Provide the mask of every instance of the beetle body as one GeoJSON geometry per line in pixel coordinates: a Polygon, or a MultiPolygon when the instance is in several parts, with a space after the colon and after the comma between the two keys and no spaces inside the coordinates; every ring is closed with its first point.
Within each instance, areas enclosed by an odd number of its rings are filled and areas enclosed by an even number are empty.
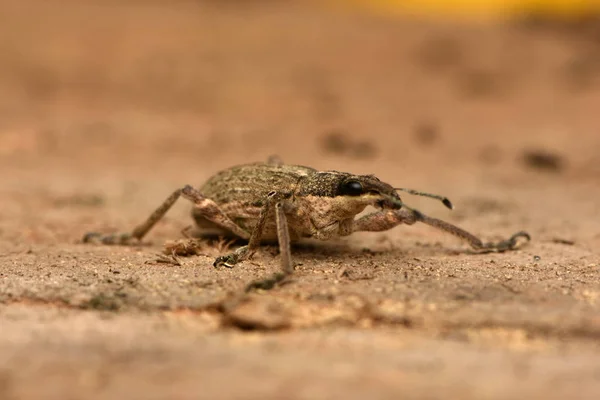
{"type": "MultiPolygon", "coordinates": [[[[357,175],[336,171],[320,171],[306,166],[265,163],[255,163],[231,167],[210,177],[200,188],[201,193],[214,201],[223,212],[237,225],[248,232],[252,232],[255,228],[269,193],[275,192],[282,193],[285,197],[283,209],[286,215],[291,239],[314,238],[325,240],[337,236],[345,236],[351,233],[346,226],[369,205],[383,207],[386,201],[381,195],[394,197],[400,202],[400,198],[392,187],[372,175],[357,175]]],[[[207,232],[225,235],[233,234],[207,219],[204,212],[196,208],[192,208],[192,215],[198,227],[207,232]]],[[[274,241],[277,237],[274,210],[269,211],[261,237],[262,241],[274,241]]],[[[398,208],[395,204],[390,203],[387,207],[398,208]]]]}

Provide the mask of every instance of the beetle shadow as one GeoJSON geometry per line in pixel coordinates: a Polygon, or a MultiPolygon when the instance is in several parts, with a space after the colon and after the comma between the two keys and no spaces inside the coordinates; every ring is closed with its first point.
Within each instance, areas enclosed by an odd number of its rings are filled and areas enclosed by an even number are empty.
{"type": "MultiPolygon", "coordinates": [[[[370,251],[354,244],[343,240],[335,240],[323,241],[315,239],[304,238],[290,243],[292,255],[296,257],[309,258],[317,258],[340,257],[346,255],[353,255],[362,254],[370,251]]],[[[229,249],[234,249],[248,244],[248,241],[234,236],[226,236],[215,234],[204,234],[197,236],[193,238],[204,240],[208,246],[217,248],[226,243],[229,249]]],[[[262,241],[260,249],[275,256],[279,254],[279,246],[277,240],[262,241]]]]}
{"type": "MultiPolygon", "coordinates": [[[[324,241],[308,238],[303,238],[296,241],[291,242],[292,255],[296,257],[318,259],[334,257],[365,255],[394,254],[413,257],[438,256],[450,256],[469,255],[473,256],[490,254],[494,251],[479,251],[464,247],[448,246],[441,242],[419,242],[407,243],[403,246],[390,245],[392,247],[373,249],[368,246],[361,246],[358,242],[339,239],[324,241]]],[[[210,247],[218,247],[226,243],[229,248],[233,249],[248,244],[248,241],[234,236],[226,236],[214,234],[204,234],[196,238],[204,240],[210,247]]],[[[279,254],[279,246],[277,240],[261,242],[261,249],[275,256],[279,254]]]]}

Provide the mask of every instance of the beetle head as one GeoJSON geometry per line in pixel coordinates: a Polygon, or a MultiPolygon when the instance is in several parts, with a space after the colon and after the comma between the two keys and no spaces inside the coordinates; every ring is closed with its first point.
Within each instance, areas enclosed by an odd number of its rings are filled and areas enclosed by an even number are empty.
{"type": "Polygon", "coordinates": [[[323,172],[319,172],[307,177],[303,183],[299,194],[302,196],[309,196],[330,197],[343,202],[348,205],[354,205],[357,207],[365,207],[369,205],[382,209],[398,209],[402,207],[402,202],[396,190],[390,185],[380,180],[373,175],[356,175],[334,171],[327,171],[323,172]]]}
{"type": "Polygon", "coordinates": [[[400,209],[402,206],[402,202],[396,190],[390,185],[382,181],[373,175],[349,175],[340,180],[335,197],[343,196],[348,201],[355,201],[376,207],[382,209],[400,209]]]}
{"type": "Polygon", "coordinates": [[[355,175],[334,171],[327,171],[325,172],[317,172],[307,177],[301,184],[300,195],[305,196],[331,197],[341,201],[349,206],[353,205],[357,208],[363,207],[370,205],[380,209],[399,209],[403,207],[408,208],[402,201],[397,191],[403,191],[413,195],[428,197],[439,200],[449,209],[453,209],[453,205],[448,198],[438,195],[405,188],[394,188],[390,185],[382,181],[373,175],[355,175]]]}

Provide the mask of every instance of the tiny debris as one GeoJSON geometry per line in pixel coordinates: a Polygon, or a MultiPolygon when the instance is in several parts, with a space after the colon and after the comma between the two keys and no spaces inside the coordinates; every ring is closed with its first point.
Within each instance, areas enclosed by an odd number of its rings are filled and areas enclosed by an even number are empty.
{"type": "Polygon", "coordinates": [[[189,256],[199,255],[202,248],[203,242],[198,239],[179,239],[177,240],[167,241],[164,246],[163,254],[171,256],[180,256],[184,257],[189,256]]]}
{"type": "Polygon", "coordinates": [[[377,252],[369,248],[365,248],[367,247],[361,249],[362,253],[371,256],[373,256],[377,254],[377,252]]]}
{"type": "Polygon", "coordinates": [[[535,169],[542,170],[550,172],[560,172],[564,167],[564,161],[562,157],[558,154],[543,150],[525,150],[522,157],[524,164],[528,167],[535,169]]]}
{"type": "Polygon", "coordinates": [[[345,154],[349,150],[350,146],[349,141],[343,131],[334,130],[326,134],[325,135],[322,140],[322,147],[327,153],[336,154],[345,154]]]}
{"type": "Polygon", "coordinates": [[[563,79],[567,88],[573,91],[583,91],[594,87],[598,79],[598,69],[600,65],[600,57],[598,53],[584,50],[581,54],[574,56],[573,59],[569,60],[563,68],[563,79]]]}
{"type": "Polygon", "coordinates": [[[106,201],[104,197],[100,195],[96,194],[75,194],[67,196],[58,197],[53,200],[54,206],[59,208],[74,207],[99,207],[104,205],[106,201]]]}
{"type": "Polygon", "coordinates": [[[414,319],[406,315],[387,312],[380,310],[371,311],[370,318],[373,322],[388,325],[395,325],[402,326],[406,328],[411,328],[416,325],[414,319]]]}
{"type": "Polygon", "coordinates": [[[102,311],[118,311],[121,307],[121,303],[111,295],[107,295],[103,293],[100,293],[95,295],[88,300],[83,302],[79,306],[79,308],[84,309],[88,309],[102,311]]]}
{"type": "Polygon", "coordinates": [[[157,254],[157,259],[153,262],[160,263],[169,264],[175,266],[181,266],[180,262],[175,255],[171,255],[157,254]]]}
{"type": "Polygon", "coordinates": [[[251,292],[257,290],[269,290],[277,286],[286,285],[292,281],[287,273],[282,273],[278,272],[271,275],[270,277],[250,282],[246,287],[245,291],[246,293],[251,292]]]}
{"type": "Polygon", "coordinates": [[[336,275],[337,279],[340,279],[345,278],[351,281],[364,280],[369,280],[374,279],[374,275],[369,273],[357,274],[353,272],[352,272],[346,267],[341,267],[336,275]]]}
{"type": "Polygon", "coordinates": [[[459,42],[454,38],[443,35],[440,35],[428,38],[417,48],[415,55],[416,62],[421,66],[433,72],[437,72],[451,68],[461,64],[464,57],[464,50],[459,42]]]}
{"type": "Polygon", "coordinates": [[[337,279],[340,279],[344,277],[349,277],[349,275],[347,267],[341,267],[336,275],[337,279]]]}
{"type": "Polygon", "coordinates": [[[571,245],[570,246],[575,244],[575,241],[566,239],[558,238],[553,238],[552,241],[554,243],[567,245],[571,245]]]}
{"type": "Polygon", "coordinates": [[[439,127],[431,122],[421,122],[415,126],[414,131],[414,135],[415,139],[420,145],[429,147],[433,145],[439,138],[439,127]]]}
{"type": "Polygon", "coordinates": [[[476,99],[496,97],[509,89],[505,77],[500,76],[498,72],[481,69],[466,69],[458,77],[458,82],[459,90],[467,97],[476,99]]]}
{"type": "MultiPolygon", "coordinates": [[[[513,294],[521,294],[521,291],[501,281],[500,286],[504,288],[508,291],[513,294]]],[[[511,279],[506,279],[509,280],[511,279]]]]}
{"type": "Polygon", "coordinates": [[[249,297],[244,299],[232,309],[225,312],[225,323],[243,330],[279,330],[288,328],[292,325],[290,316],[282,306],[276,302],[272,300],[255,297],[249,297]]]}
{"type": "Polygon", "coordinates": [[[348,156],[359,159],[365,159],[372,158],[376,155],[377,151],[372,143],[364,140],[354,141],[344,132],[339,130],[334,130],[325,134],[322,140],[322,148],[326,153],[340,155],[348,156]]]}
{"type": "Polygon", "coordinates": [[[375,157],[377,152],[376,149],[372,143],[368,141],[359,141],[355,142],[351,150],[350,155],[358,159],[370,159],[375,157]]]}
{"type": "Polygon", "coordinates": [[[502,150],[496,146],[490,145],[481,149],[479,154],[479,158],[481,162],[489,165],[495,165],[501,162],[503,157],[502,150]]]}
{"type": "Polygon", "coordinates": [[[541,257],[537,255],[536,254],[533,258],[534,262],[535,260],[536,262],[541,260],[541,257]]]}

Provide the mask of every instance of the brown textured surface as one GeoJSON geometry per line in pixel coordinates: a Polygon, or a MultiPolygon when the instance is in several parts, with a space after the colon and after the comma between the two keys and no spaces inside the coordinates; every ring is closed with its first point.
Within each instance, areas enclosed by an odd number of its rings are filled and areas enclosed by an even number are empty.
{"type": "Polygon", "coordinates": [[[500,26],[438,24],[322,12],[290,3],[262,2],[201,5],[196,2],[64,2],[0,1],[0,370],[0,399],[63,398],[391,398],[597,398],[600,391],[600,223],[600,136],[597,116],[600,102],[597,25],[568,26],[522,25],[500,26]],[[87,230],[114,231],[132,227],[176,188],[188,183],[198,185],[223,166],[265,159],[273,152],[292,163],[375,175],[394,185],[441,193],[452,199],[457,209],[451,213],[433,200],[403,196],[408,203],[492,240],[525,228],[534,236],[531,244],[517,252],[477,255],[453,238],[423,226],[401,227],[385,233],[361,234],[336,243],[306,243],[293,248],[297,274],[291,284],[235,302],[217,303],[252,280],[277,270],[276,248],[268,247],[234,269],[213,270],[211,261],[227,244],[201,245],[199,255],[172,260],[160,255],[164,242],[182,237],[179,231],[191,223],[188,205],[183,200],[149,236],[147,246],[103,247],[76,243],[87,230]]]}

